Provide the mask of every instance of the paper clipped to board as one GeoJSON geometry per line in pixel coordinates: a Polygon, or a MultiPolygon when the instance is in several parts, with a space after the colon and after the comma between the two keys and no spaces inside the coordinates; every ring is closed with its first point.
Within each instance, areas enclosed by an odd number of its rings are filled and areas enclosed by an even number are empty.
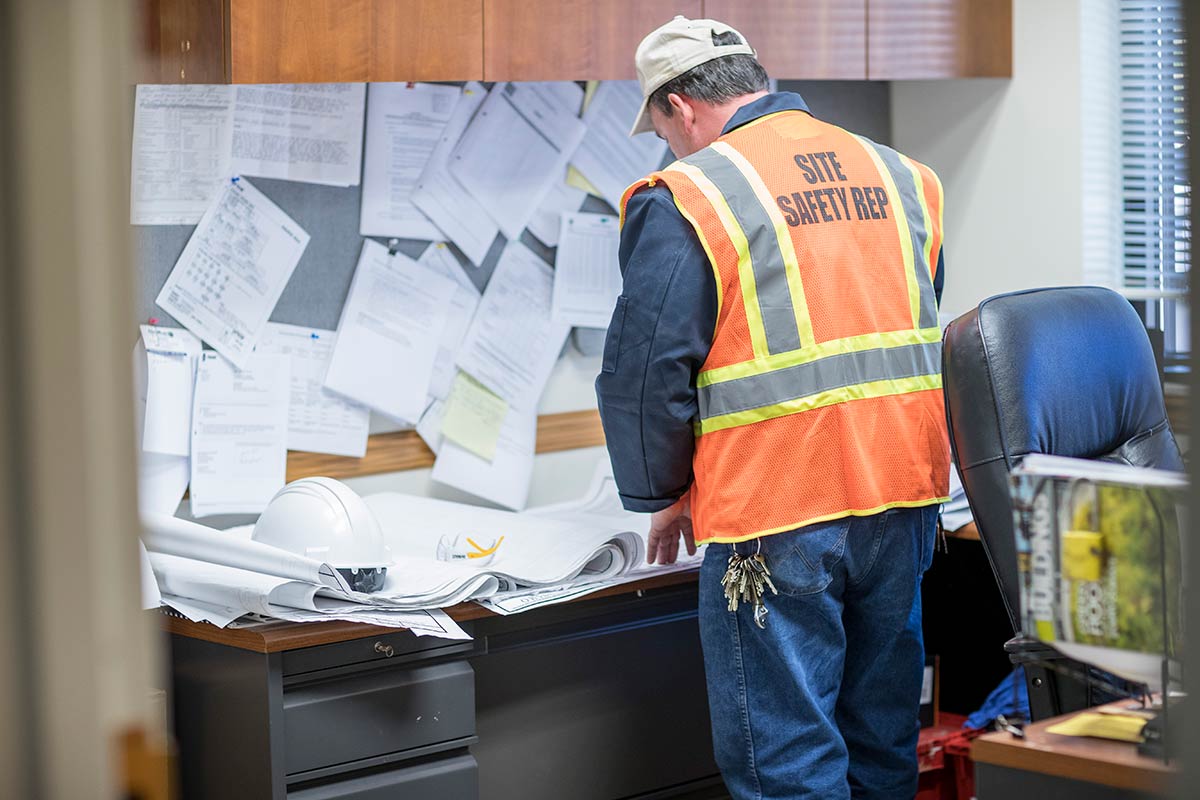
{"type": "Polygon", "coordinates": [[[392,254],[376,241],[364,240],[355,274],[341,316],[336,344],[325,380],[326,387],[406,424],[415,423],[424,411],[438,348],[457,284],[401,253],[392,254]]]}
{"type": "MultiPolygon", "coordinates": [[[[451,155],[450,171],[482,205],[508,239],[517,239],[556,180],[561,182],[569,159],[586,132],[586,127],[577,116],[578,101],[573,110],[566,104],[562,89],[548,84],[526,83],[497,83],[451,155]]],[[[583,91],[571,84],[581,100],[583,91]]]]}
{"type": "Polygon", "coordinates": [[[510,406],[498,433],[493,458],[488,460],[444,438],[431,474],[433,480],[456,488],[509,509],[522,510],[527,503],[534,463],[537,421],[536,411],[532,409],[518,409],[510,406]]]}
{"type": "Polygon", "coordinates": [[[558,247],[562,213],[580,211],[587,196],[586,191],[564,182],[554,184],[530,220],[528,230],[540,241],[548,247],[558,247]]]}
{"type": "Polygon", "coordinates": [[[566,339],[571,327],[551,320],[551,306],[554,271],[527,247],[518,241],[510,241],[501,256],[460,349],[457,361],[458,366],[514,407],[525,410],[534,410],[566,339]]]}
{"type": "Polygon", "coordinates": [[[560,241],[557,254],[553,292],[552,315],[555,322],[572,326],[596,328],[608,328],[622,285],[618,256],[619,248],[619,226],[617,216],[586,213],[568,213],[562,215],[560,241]]]}
{"type": "Polygon", "coordinates": [[[203,216],[156,299],[156,303],[237,366],[245,365],[274,307],[308,243],[310,235],[245,179],[230,180],[203,216]]]}
{"type": "Polygon", "coordinates": [[[269,322],[258,351],[287,357],[290,365],[290,393],[287,442],[288,449],[353,457],[365,456],[369,430],[370,412],[366,406],[343,397],[325,388],[323,383],[338,335],[333,331],[269,322]]]}
{"type": "Polygon", "coordinates": [[[456,354],[476,311],[481,295],[445,243],[437,242],[430,244],[417,260],[436,273],[454,282],[456,287],[447,309],[447,318],[439,344],[429,390],[430,398],[445,399],[450,392],[456,370],[454,365],[456,354]]]}
{"type": "Polygon", "coordinates": [[[247,361],[245,369],[240,370],[216,353],[205,350],[198,364],[193,416],[191,487],[191,511],[196,518],[221,513],[260,513],[285,482],[290,385],[288,358],[276,355],[254,354],[247,361]]]}
{"type": "MultiPolygon", "coordinates": [[[[147,406],[148,377],[148,364],[147,353],[143,339],[139,336],[132,353],[133,392],[135,403],[135,433],[137,438],[138,466],[138,502],[140,510],[170,514],[176,511],[186,490],[190,476],[190,459],[188,455],[171,455],[145,451],[142,447],[147,406]]],[[[187,416],[190,424],[191,412],[190,407],[187,416]]]]}
{"type": "Polygon", "coordinates": [[[453,388],[447,400],[441,430],[444,439],[488,461],[492,461],[495,457],[498,439],[509,409],[508,403],[465,373],[459,372],[455,379],[453,388]]]}
{"type": "Polygon", "coordinates": [[[144,451],[166,455],[188,456],[190,452],[191,418],[192,401],[196,364],[202,348],[200,340],[184,329],[142,325],[140,329],[145,352],[147,381],[146,386],[146,405],[142,436],[142,447],[144,451]]]}
{"type": "Polygon", "coordinates": [[[588,131],[572,158],[572,163],[614,209],[619,209],[622,195],[630,185],[658,168],[667,154],[667,144],[652,133],[645,133],[632,137],[628,135],[642,103],[642,95],[637,81],[605,81],[600,84],[583,116],[588,131]]]}
{"type": "Polygon", "coordinates": [[[443,237],[438,228],[412,203],[412,194],[462,95],[462,90],[454,86],[423,83],[371,83],[368,92],[365,157],[362,186],[360,232],[364,236],[394,237],[436,241],[443,237]]]}
{"type": "Polygon", "coordinates": [[[361,171],[365,83],[337,83],[333,84],[270,84],[237,86],[231,147],[233,173],[338,186],[358,185],[361,171]]]}
{"type": "Polygon", "coordinates": [[[462,185],[449,169],[450,156],[488,94],[482,84],[470,82],[463,87],[461,96],[453,111],[420,176],[412,198],[413,204],[440,229],[446,238],[457,246],[475,266],[481,265],[500,230],[480,202],[462,185]]]}
{"type": "Polygon", "coordinates": [[[235,87],[227,85],[139,85],[136,90],[131,165],[130,220],[133,225],[194,225],[199,221],[230,174],[230,158],[235,87]]]}

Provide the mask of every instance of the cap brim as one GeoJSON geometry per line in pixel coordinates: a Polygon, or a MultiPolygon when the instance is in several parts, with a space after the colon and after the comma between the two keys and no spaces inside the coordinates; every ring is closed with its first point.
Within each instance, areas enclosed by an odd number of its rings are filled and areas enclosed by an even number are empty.
{"type": "Polygon", "coordinates": [[[654,126],[650,117],[649,106],[649,97],[643,98],[643,100],[633,126],[629,133],[630,137],[643,133],[654,131],[654,126]]]}

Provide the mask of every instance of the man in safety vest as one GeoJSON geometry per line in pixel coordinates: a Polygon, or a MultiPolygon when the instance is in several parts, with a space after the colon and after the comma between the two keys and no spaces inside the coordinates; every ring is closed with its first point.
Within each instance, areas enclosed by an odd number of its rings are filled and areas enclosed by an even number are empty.
{"type": "Polygon", "coordinates": [[[919,584],[932,556],[938,507],[948,493],[949,448],[943,406],[937,312],[941,286],[942,188],[932,170],[890,149],[816,118],[794,92],[767,93],[768,78],[745,39],[726,24],[677,17],[642,40],[635,61],[645,101],[632,133],[654,130],[680,159],[629,187],[623,199],[619,258],[624,284],[607,335],[597,392],[616,479],[626,508],[652,513],[648,560],[673,563],[682,537],[689,551],[708,543],[700,576],[699,614],[716,758],[734,798],[905,798],[916,794],[918,717],[924,663],[919,584]]]}

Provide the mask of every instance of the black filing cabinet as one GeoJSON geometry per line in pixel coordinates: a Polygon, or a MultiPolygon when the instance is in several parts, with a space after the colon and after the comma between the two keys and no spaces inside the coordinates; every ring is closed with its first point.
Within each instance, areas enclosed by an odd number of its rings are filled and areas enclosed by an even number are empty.
{"type": "Polygon", "coordinates": [[[470,643],[418,637],[404,631],[266,654],[177,634],[171,636],[174,726],[180,746],[180,775],[184,800],[532,800],[569,797],[575,800],[722,796],[712,755],[696,620],[695,584],[551,607],[509,617],[495,617],[463,624],[475,637],[470,643]]]}

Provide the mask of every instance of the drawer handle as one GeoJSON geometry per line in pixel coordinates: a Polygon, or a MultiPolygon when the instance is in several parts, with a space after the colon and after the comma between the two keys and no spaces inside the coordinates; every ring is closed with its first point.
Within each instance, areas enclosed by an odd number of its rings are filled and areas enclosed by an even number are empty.
{"type": "Polygon", "coordinates": [[[374,646],[374,652],[382,654],[387,658],[391,658],[394,654],[394,648],[390,645],[386,645],[381,642],[376,642],[374,646]]]}

